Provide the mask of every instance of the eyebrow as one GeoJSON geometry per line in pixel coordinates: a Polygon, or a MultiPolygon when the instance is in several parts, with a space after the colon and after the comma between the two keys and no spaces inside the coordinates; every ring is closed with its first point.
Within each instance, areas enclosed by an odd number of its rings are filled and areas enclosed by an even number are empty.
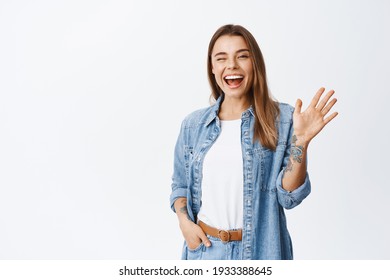
{"type": "MultiPolygon", "coordinates": [[[[250,52],[249,49],[241,49],[237,51],[236,52],[236,53],[245,52],[245,51],[250,52]]],[[[227,53],[225,52],[220,52],[216,54],[215,53],[214,57],[220,55],[227,55],[227,53]]]]}

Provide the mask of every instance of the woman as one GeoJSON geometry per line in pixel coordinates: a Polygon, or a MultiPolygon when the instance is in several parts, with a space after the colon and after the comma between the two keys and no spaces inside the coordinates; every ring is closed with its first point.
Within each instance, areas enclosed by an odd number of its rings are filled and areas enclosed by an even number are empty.
{"type": "Polygon", "coordinates": [[[298,98],[295,109],[289,105],[276,102],[271,98],[266,81],[266,72],[263,57],[257,42],[248,30],[238,25],[225,25],[218,29],[210,41],[208,52],[208,77],[215,103],[210,107],[196,111],[186,117],[182,124],[175,150],[172,192],[170,199],[172,209],[177,213],[180,228],[185,239],[182,259],[293,259],[293,254],[290,236],[287,229],[284,208],[289,209],[299,205],[310,192],[311,187],[306,168],[307,150],[310,142],[338,113],[327,114],[336,102],[333,89],[321,98],[325,88],[319,89],[307,109],[302,111],[302,101],[298,98]]]}

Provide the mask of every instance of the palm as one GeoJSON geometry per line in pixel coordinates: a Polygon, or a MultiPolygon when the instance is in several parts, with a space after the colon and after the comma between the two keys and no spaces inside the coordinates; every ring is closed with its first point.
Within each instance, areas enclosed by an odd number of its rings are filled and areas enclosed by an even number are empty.
{"type": "Polygon", "coordinates": [[[339,113],[335,112],[328,116],[326,116],[335,104],[337,100],[334,98],[330,100],[334,92],[333,90],[329,91],[321,100],[322,95],[325,90],[324,88],[320,88],[305,111],[301,112],[302,105],[302,101],[298,98],[294,112],[293,118],[294,130],[294,134],[303,138],[306,142],[310,142],[324,127],[328,123],[339,113]]]}

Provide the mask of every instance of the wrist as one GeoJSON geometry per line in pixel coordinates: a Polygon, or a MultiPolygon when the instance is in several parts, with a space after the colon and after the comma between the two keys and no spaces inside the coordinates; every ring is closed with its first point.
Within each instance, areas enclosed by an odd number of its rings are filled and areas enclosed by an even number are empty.
{"type": "Polygon", "coordinates": [[[191,220],[190,220],[185,217],[186,218],[180,219],[179,220],[179,226],[181,230],[183,230],[187,228],[190,224],[194,224],[195,223],[191,220]]]}
{"type": "Polygon", "coordinates": [[[301,146],[305,148],[305,150],[308,146],[310,142],[310,138],[309,140],[304,134],[298,134],[294,133],[291,141],[293,145],[297,146],[301,146]]]}

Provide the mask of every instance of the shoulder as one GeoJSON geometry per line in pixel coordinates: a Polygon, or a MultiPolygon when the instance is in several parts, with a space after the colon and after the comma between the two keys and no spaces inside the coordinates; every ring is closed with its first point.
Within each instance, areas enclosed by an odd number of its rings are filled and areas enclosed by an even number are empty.
{"type": "Polygon", "coordinates": [[[279,107],[279,121],[282,123],[291,123],[293,118],[294,107],[289,104],[280,102],[278,103],[279,107]]]}
{"type": "Polygon", "coordinates": [[[278,128],[278,145],[282,144],[284,144],[279,147],[286,147],[287,143],[289,143],[291,129],[293,125],[293,117],[294,107],[286,103],[279,103],[279,107],[278,128]]]}
{"type": "Polygon", "coordinates": [[[211,115],[215,114],[215,105],[210,105],[212,106],[205,107],[192,112],[185,117],[183,121],[183,127],[186,128],[194,127],[207,122],[207,121],[211,115]]]}

